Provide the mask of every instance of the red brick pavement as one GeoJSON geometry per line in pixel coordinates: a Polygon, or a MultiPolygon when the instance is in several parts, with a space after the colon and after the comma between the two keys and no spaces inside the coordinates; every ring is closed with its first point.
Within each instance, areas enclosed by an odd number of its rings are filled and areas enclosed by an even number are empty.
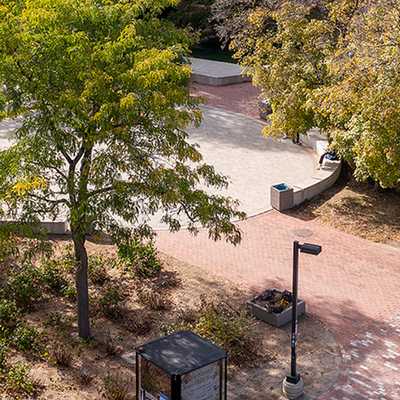
{"type": "Polygon", "coordinates": [[[258,118],[258,100],[260,91],[249,83],[240,84],[218,87],[195,84],[192,84],[191,89],[192,94],[202,96],[207,100],[206,104],[210,106],[221,108],[231,111],[241,113],[253,117],[258,118]]]}
{"type": "Polygon", "coordinates": [[[240,284],[244,287],[255,291],[269,287],[290,288],[292,261],[292,240],[315,242],[322,245],[324,251],[318,256],[301,255],[300,280],[300,294],[307,302],[309,311],[317,316],[328,324],[344,347],[347,354],[342,379],[326,399],[400,399],[400,389],[396,386],[400,373],[395,367],[400,364],[400,322],[390,322],[396,313],[400,303],[400,250],[388,246],[376,244],[321,225],[312,221],[305,221],[271,211],[238,223],[244,235],[241,246],[234,247],[226,243],[209,241],[206,231],[201,231],[196,238],[184,231],[173,234],[166,232],[158,232],[158,247],[161,251],[240,284]],[[367,388],[360,381],[386,394],[365,395],[367,388]]]}
{"type": "MultiPolygon", "coordinates": [[[[243,242],[237,249],[223,242],[213,243],[204,231],[195,238],[184,231],[174,234],[160,232],[158,238],[158,248],[169,254],[236,282],[246,288],[256,291],[268,287],[291,288],[292,240],[316,242],[323,246],[323,253],[317,257],[301,255],[300,294],[308,303],[308,311],[316,315],[330,326],[344,349],[343,363],[340,378],[319,400],[400,400],[400,314],[398,310],[400,303],[400,250],[370,242],[321,225],[312,221],[303,221],[273,211],[249,219],[238,224],[243,232],[243,242]]],[[[193,85],[191,92],[206,97],[208,105],[242,113],[252,117],[258,117],[257,104],[259,93],[249,82],[244,84],[221,87],[193,85]]]]}

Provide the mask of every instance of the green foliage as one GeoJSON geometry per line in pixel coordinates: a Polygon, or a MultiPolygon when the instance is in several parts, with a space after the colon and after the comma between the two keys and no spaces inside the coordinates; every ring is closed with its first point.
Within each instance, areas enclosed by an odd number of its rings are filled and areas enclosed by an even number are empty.
{"type": "MultiPolygon", "coordinates": [[[[332,148],[354,168],[356,178],[360,180],[372,179],[383,187],[400,187],[400,134],[398,128],[400,120],[400,108],[395,106],[400,92],[398,63],[400,31],[397,22],[400,15],[400,4],[386,0],[368,2],[353,0],[285,1],[273,3],[260,1],[250,5],[245,30],[232,41],[232,46],[242,64],[248,67],[254,81],[261,89],[264,98],[268,99],[272,107],[271,124],[264,129],[265,134],[279,136],[287,134],[291,136],[306,132],[313,127],[318,127],[327,132],[332,148]]],[[[229,13],[233,11],[224,0],[216,0],[223,5],[222,9],[229,13]]],[[[243,7],[243,2],[236,0],[243,7]]]]}
{"type": "MultiPolygon", "coordinates": [[[[20,127],[15,131],[16,141],[9,149],[0,152],[0,196],[6,204],[6,218],[18,215],[25,223],[62,215],[68,215],[77,261],[80,265],[77,287],[86,289],[86,236],[93,231],[102,231],[113,236],[123,233],[151,232],[149,224],[140,224],[141,218],[162,211],[162,221],[173,230],[181,229],[180,216],[184,212],[189,218],[189,230],[195,233],[200,225],[208,230],[211,238],[217,240],[223,238],[236,245],[241,239],[240,229],[230,221],[243,217],[236,201],[217,195],[210,195],[199,187],[226,188],[228,181],[203,161],[197,147],[188,142],[187,126],[200,123],[199,99],[191,96],[187,88],[191,74],[190,67],[181,62],[188,53],[191,41],[187,34],[159,16],[169,7],[176,5],[176,0],[130,1],[106,0],[43,0],[23,2],[3,2],[0,8],[0,85],[2,116],[23,116],[20,127]]],[[[80,335],[89,337],[87,293],[76,293],[80,299],[80,335]]]]}
{"type": "Polygon", "coordinates": [[[59,330],[63,330],[67,329],[70,325],[70,323],[69,319],[64,313],[56,311],[54,311],[49,313],[47,318],[45,322],[45,325],[51,327],[55,327],[59,330]]]}
{"type": "Polygon", "coordinates": [[[175,4],[174,0],[156,0],[138,8],[134,2],[107,2],[101,7],[97,1],[47,1],[27,2],[14,9],[9,3],[0,9],[0,81],[7,110],[26,116],[16,134],[19,143],[0,154],[0,164],[3,175],[2,192],[12,210],[22,207],[24,218],[35,218],[47,214],[56,215],[64,211],[70,214],[71,230],[81,239],[92,229],[103,230],[113,233],[120,230],[121,220],[133,226],[141,215],[153,214],[159,209],[164,212],[163,219],[173,230],[180,227],[177,215],[183,212],[190,214],[190,227],[194,230],[198,223],[208,228],[212,237],[217,239],[223,235],[236,244],[240,238],[240,232],[229,220],[243,215],[236,211],[236,203],[219,196],[209,196],[197,187],[200,182],[222,188],[228,181],[202,162],[202,158],[196,147],[187,142],[186,126],[200,121],[198,100],[188,95],[187,86],[191,72],[189,67],[179,62],[188,52],[191,42],[187,35],[166,20],[156,18],[164,9],[175,4]],[[58,191],[70,195],[60,198],[58,191]],[[30,52],[36,47],[35,58],[30,52]]]}
{"type": "Polygon", "coordinates": [[[65,297],[71,301],[75,301],[77,294],[75,286],[71,281],[69,276],[73,271],[72,269],[75,265],[75,261],[67,249],[59,258],[52,258],[42,259],[39,270],[41,279],[44,285],[48,287],[52,292],[61,296],[65,297]]]}
{"type": "Polygon", "coordinates": [[[77,298],[77,292],[76,287],[70,284],[69,285],[64,287],[62,290],[61,294],[65,297],[71,301],[75,301],[77,298]]]}
{"type": "Polygon", "coordinates": [[[62,265],[62,270],[66,272],[67,273],[74,273],[76,264],[75,256],[74,252],[74,248],[72,244],[69,244],[63,248],[62,251],[61,256],[57,258],[58,262],[62,265]]]}
{"type": "Polygon", "coordinates": [[[34,259],[45,255],[50,256],[53,250],[51,241],[44,240],[38,235],[35,237],[34,233],[29,230],[29,228],[20,224],[10,224],[12,223],[0,226],[0,262],[4,263],[8,261],[18,261],[18,263],[23,264],[32,262],[34,259]]]}
{"type": "Polygon", "coordinates": [[[31,396],[35,393],[36,389],[36,385],[29,376],[29,367],[22,363],[18,363],[11,366],[6,373],[5,378],[7,390],[15,396],[14,398],[18,399],[22,396],[22,398],[26,398],[27,396],[31,396]]]}
{"type": "Polygon", "coordinates": [[[13,333],[13,344],[16,349],[24,352],[38,350],[38,342],[39,334],[36,328],[23,324],[19,324],[13,333]]]}
{"type": "Polygon", "coordinates": [[[18,322],[20,315],[20,311],[17,306],[14,300],[9,300],[4,298],[0,298],[0,336],[4,336],[2,335],[10,330],[13,330],[16,326],[18,322]]]}
{"type": "Polygon", "coordinates": [[[108,282],[110,278],[107,271],[107,267],[111,267],[115,264],[115,260],[111,258],[106,257],[99,255],[90,255],[88,263],[88,270],[89,278],[93,284],[99,285],[101,286],[108,282]]]}
{"type": "Polygon", "coordinates": [[[368,12],[364,11],[360,4],[358,9],[353,3],[351,18],[348,24],[345,38],[330,56],[329,63],[330,82],[314,96],[314,104],[328,120],[332,138],[332,144],[338,153],[354,167],[356,179],[364,181],[371,178],[382,187],[400,187],[400,134],[398,127],[400,120],[400,109],[397,101],[400,91],[399,79],[400,75],[399,52],[400,29],[397,23],[400,13],[400,3],[383,0],[379,0],[368,4],[368,12]]]}
{"type": "MultiPolygon", "coordinates": [[[[261,8],[272,9],[276,1],[272,0],[214,0],[212,6],[211,11],[210,22],[212,22],[218,37],[224,47],[227,47],[234,40],[237,48],[240,43],[241,50],[244,50],[248,38],[254,28],[249,21],[249,17],[254,10],[261,8]]],[[[266,24],[264,27],[264,35],[271,27],[266,24]]]]}
{"type": "Polygon", "coordinates": [[[41,278],[43,282],[49,289],[58,294],[64,294],[65,289],[68,287],[68,280],[64,277],[64,273],[63,263],[58,260],[51,259],[42,260],[40,267],[41,278]]]}
{"type": "Polygon", "coordinates": [[[120,305],[124,298],[124,297],[120,290],[116,287],[108,287],[102,295],[99,301],[100,310],[103,315],[111,319],[119,319],[121,316],[121,307],[120,305]]]}
{"type": "Polygon", "coordinates": [[[11,258],[14,258],[18,253],[18,247],[17,238],[9,230],[3,229],[0,228],[0,263],[4,263],[6,261],[11,258]]]}
{"type": "Polygon", "coordinates": [[[9,351],[9,346],[6,340],[2,338],[0,338],[0,375],[3,374],[7,366],[7,358],[9,351]]]}
{"type": "Polygon", "coordinates": [[[118,256],[123,262],[128,271],[137,276],[143,278],[150,278],[156,276],[161,270],[161,262],[158,260],[157,251],[153,242],[152,241],[145,243],[138,239],[134,238],[126,242],[120,243],[118,246],[118,256]]]}
{"type": "Polygon", "coordinates": [[[131,388],[132,384],[132,380],[128,377],[120,373],[115,373],[113,374],[108,374],[103,380],[104,393],[104,397],[108,400],[128,400],[130,397],[131,388]]]}
{"type": "Polygon", "coordinates": [[[29,263],[11,274],[7,281],[5,290],[9,297],[15,301],[16,305],[24,311],[30,310],[36,302],[40,300],[42,296],[41,277],[39,270],[29,263]]]}
{"type": "Polygon", "coordinates": [[[327,24],[324,24],[325,10],[322,3],[294,1],[292,2],[281,2],[275,7],[262,6],[249,11],[249,29],[238,38],[233,40],[232,46],[236,51],[236,55],[244,65],[250,67],[255,83],[261,87],[264,98],[268,99],[272,107],[271,122],[264,130],[267,135],[276,136],[288,135],[294,137],[300,133],[304,133],[316,125],[316,117],[313,108],[309,106],[309,95],[327,82],[327,69],[325,63],[325,54],[333,44],[335,39],[327,24]]]}

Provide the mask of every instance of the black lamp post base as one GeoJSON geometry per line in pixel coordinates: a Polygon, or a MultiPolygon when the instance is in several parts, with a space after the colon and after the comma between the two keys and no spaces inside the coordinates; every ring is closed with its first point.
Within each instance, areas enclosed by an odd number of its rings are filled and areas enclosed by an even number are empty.
{"type": "Polygon", "coordinates": [[[293,377],[293,376],[290,375],[286,376],[286,381],[293,384],[297,384],[301,379],[301,377],[299,373],[298,375],[293,377]]]}
{"type": "Polygon", "coordinates": [[[295,378],[293,377],[286,377],[284,381],[283,382],[282,390],[285,397],[290,400],[301,399],[304,394],[304,383],[300,376],[298,375],[299,376],[295,378]],[[296,379],[297,383],[293,383],[296,379]],[[292,382],[289,381],[292,380],[292,382]]]}

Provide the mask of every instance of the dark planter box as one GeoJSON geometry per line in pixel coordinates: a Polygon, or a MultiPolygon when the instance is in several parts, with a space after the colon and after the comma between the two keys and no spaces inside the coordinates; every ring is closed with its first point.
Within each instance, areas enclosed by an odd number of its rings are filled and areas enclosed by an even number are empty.
{"type": "MultiPolygon", "coordinates": [[[[263,321],[269,324],[274,326],[279,327],[283,326],[292,321],[292,307],[287,308],[287,309],[280,313],[273,313],[268,311],[268,310],[254,302],[255,298],[247,302],[247,305],[250,312],[255,318],[263,321]]],[[[298,299],[297,304],[297,315],[298,317],[305,314],[305,301],[298,299]]]]}
{"type": "Polygon", "coordinates": [[[273,208],[279,211],[283,211],[292,208],[294,204],[294,193],[293,188],[288,185],[284,183],[273,185],[271,187],[271,204],[273,208]]]}

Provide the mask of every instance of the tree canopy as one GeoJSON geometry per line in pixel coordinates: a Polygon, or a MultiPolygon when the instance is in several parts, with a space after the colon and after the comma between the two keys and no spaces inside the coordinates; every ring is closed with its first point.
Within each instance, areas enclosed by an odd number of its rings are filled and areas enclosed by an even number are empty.
{"type": "Polygon", "coordinates": [[[0,187],[4,211],[27,221],[35,221],[46,216],[66,215],[70,224],[77,262],[77,284],[80,335],[90,337],[87,273],[86,235],[94,229],[104,231],[115,237],[152,233],[144,217],[162,210],[163,220],[173,231],[180,228],[180,215],[185,214],[189,221],[189,229],[194,232],[201,226],[207,227],[213,240],[223,237],[236,245],[240,240],[240,231],[230,220],[244,216],[236,210],[236,202],[228,198],[208,194],[201,186],[225,187],[228,181],[204,163],[197,147],[188,143],[185,128],[190,124],[199,122],[201,118],[197,100],[190,96],[187,87],[191,69],[180,62],[190,46],[189,38],[169,22],[158,18],[164,9],[175,4],[175,0],[44,0],[10,1],[0,1],[0,103],[2,116],[21,116],[21,126],[16,132],[17,143],[0,153],[0,187]]]}
{"type": "Polygon", "coordinates": [[[398,22],[400,3],[390,0],[369,1],[365,0],[340,0],[298,1],[278,1],[273,8],[257,4],[247,16],[248,28],[231,43],[237,58],[253,72],[254,82],[263,90],[263,96],[269,100],[272,106],[271,124],[264,130],[267,135],[294,135],[305,132],[313,127],[320,127],[327,132],[333,148],[354,167],[356,177],[363,179],[371,178],[384,187],[398,187],[400,183],[400,132],[398,128],[399,108],[397,98],[399,88],[399,70],[398,56],[400,40],[398,22]]]}

